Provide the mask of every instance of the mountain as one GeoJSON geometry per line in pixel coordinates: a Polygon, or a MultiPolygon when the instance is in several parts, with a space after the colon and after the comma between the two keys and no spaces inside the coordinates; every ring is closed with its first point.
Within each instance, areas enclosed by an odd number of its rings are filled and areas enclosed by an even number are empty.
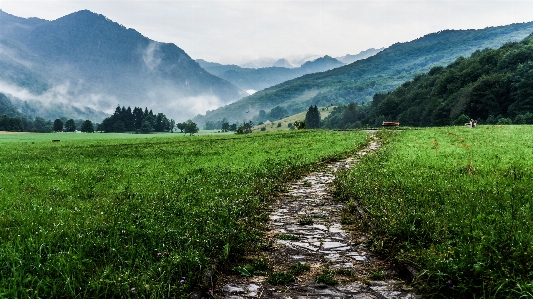
{"type": "Polygon", "coordinates": [[[290,62],[283,58],[281,59],[280,59],[275,63],[274,63],[273,67],[277,67],[292,68],[294,67],[290,62]]]}
{"type": "Polygon", "coordinates": [[[350,102],[364,103],[372,99],[375,94],[391,91],[406,81],[412,79],[417,75],[428,71],[435,66],[445,66],[462,56],[468,56],[477,50],[488,48],[496,48],[510,41],[520,41],[533,31],[533,22],[525,23],[474,30],[447,30],[430,34],[409,42],[395,44],[371,57],[325,72],[310,74],[270,87],[233,103],[212,111],[208,111],[205,116],[199,116],[194,119],[199,123],[210,121],[215,121],[226,118],[230,121],[240,121],[253,118],[262,110],[266,112],[278,106],[286,110],[290,115],[306,110],[310,105],[325,106],[346,104],[350,102]]]}
{"type": "Polygon", "coordinates": [[[240,65],[240,67],[245,68],[259,68],[272,67],[278,60],[279,59],[266,58],[262,58],[264,59],[259,59],[248,62],[240,65]]]}
{"type": "Polygon", "coordinates": [[[311,73],[322,72],[343,66],[345,64],[327,55],[325,56],[312,61],[308,61],[301,65],[300,69],[304,71],[306,73],[311,73]]]}
{"type": "Polygon", "coordinates": [[[348,54],[344,56],[340,57],[335,58],[345,64],[350,64],[356,61],[368,58],[378,53],[384,49],[384,48],[377,49],[372,48],[365,50],[360,52],[360,53],[353,55],[348,54]]]}
{"type": "Polygon", "coordinates": [[[117,105],[149,107],[159,111],[164,111],[170,118],[188,119],[200,112],[240,99],[245,93],[230,83],[205,71],[181,49],[173,44],[156,42],[103,16],[84,9],[53,21],[19,18],[0,11],[0,66],[4,70],[0,76],[0,91],[26,102],[30,105],[39,102],[43,105],[73,106],[80,110],[87,108],[106,111],[112,111],[117,105]]]}
{"type": "MultiPolygon", "coordinates": [[[[224,65],[205,61],[201,59],[197,60],[201,67],[212,74],[228,81],[240,88],[244,90],[261,90],[274,85],[311,73],[326,71],[338,67],[345,65],[334,58],[328,56],[324,56],[313,61],[309,61],[297,68],[278,67],[254,68],[244,68],[234,65],[224,65]]],[[[278,62],[285,65],[290,64],[284,59],[280,59],[278,62]]]]}

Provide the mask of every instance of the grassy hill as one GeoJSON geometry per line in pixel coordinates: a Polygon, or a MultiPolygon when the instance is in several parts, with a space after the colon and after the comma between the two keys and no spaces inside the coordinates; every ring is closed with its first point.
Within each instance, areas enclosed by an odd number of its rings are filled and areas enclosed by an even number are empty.
{"type": "Polygon", "coordinates": [[[214,121],[226,118],[231,121],[239,121],[253,116],[244,112],[251,111],[257,113],[261,110],[269,110],[277,106],[281,106],[287,109],[292,114],[304,111],[311,105],[324,106],[343,104],[351,102],[363,103],[369,101],[377,93],[392,91],[404,82],[413,78],[417,75],[428,71],[435,66],[445,66],[454,61],[461,56],[469,56],[477,50],[488,48],[497,48],[510,41],[520,41],[533,31],[533,22],[473,30],[447,30],[430,34],[409,42],[395,44],[371,57],[354,63],[325,72],[306,75],[271,87],[244,98],[236,102],[206,113],[206,115],[195,117],[196,122],[214,121]]]}
{"type": "MultiPolygon", "coordinates": [[[[292,124],[296,121],[301,121],[305,120],[305,118],[307,111],[305,111],[274,121],[259,125],[257,125],[252,128],[252,132],[262,132],[285,131],[292,129],[287,125],[292,124]],[[262,128],[266,128],[263,131],[262,128]],[[277,125],[281,124],[281,126],[277,125]]],[[[322,120],[331,114],[330,113],[334,110],[335,106],[329,107],[318,107],[320,114],[322,120]]]]}

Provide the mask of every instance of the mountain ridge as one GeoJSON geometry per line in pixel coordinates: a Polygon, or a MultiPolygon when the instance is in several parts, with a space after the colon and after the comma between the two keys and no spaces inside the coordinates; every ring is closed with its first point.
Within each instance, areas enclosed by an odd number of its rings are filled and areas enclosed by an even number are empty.
{"type": "MultiPolygon", "coordinates": [[[[226,65],[210,62],[200,59],[196,60],[202,68],[216,76],[224,79],[244,90],[261,90],[280,83],[311,73],[326,71],[338,67],[345,65],[331,56],[326,56],[318,58],[312,61],[308,61],[299,67],[294,67],[290,68],[277,66],[261,68],[245,68],[235,65],[226,65]]],[[[281,63],[288,63],[286,59],[281,63]]]]}
{"type": "Polygon", "coordinates": [[[530,34],[533,30],[533,22],[524,23],[478,29],[462,30],[446,30],[428,34],[409,42],[394,44],[373,56],[326,72],[310,74],[267,88],[233,103],[196,117],[196,122],[214,121],[225,118],[231,121],[239,121],[252,118],[262,110],[267,111],[279,106],[285,109],[291,114],[304,111],[311,105],[323,106],[347,104],[351,102],[363,103],[369,101],[377,93],[391,91],[404,82],[413,78],[418,74],[429,71],[434,66],[445,66],[461,56],[467,56],[477,50],[485,48],[496,48],[510,41],[518,41],[530,34]]]}

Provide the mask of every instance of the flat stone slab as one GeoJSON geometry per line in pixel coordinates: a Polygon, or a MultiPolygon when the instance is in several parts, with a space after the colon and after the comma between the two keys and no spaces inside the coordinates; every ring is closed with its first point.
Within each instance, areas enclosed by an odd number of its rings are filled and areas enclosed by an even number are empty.
{"type": "Polygon", "coordinates": [[[348,245],[340,242],[325,242],[323,243],[322,244],[322,248],[325,249],[330,249],[334,248],[343,247],[348,245]]]}

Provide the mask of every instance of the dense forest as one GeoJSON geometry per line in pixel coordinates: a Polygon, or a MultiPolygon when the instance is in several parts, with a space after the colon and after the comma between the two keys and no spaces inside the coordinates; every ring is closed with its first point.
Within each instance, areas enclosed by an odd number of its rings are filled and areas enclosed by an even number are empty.
{"type": "Polygon", "coordinates": [[[378,126],[383,121],[398,121],[405,126],[440,126],[464,123],[471,118],[485,124],[533,124],[533,34],[519,42],[510,42],[497,49],[478,50],[468,58],[461,57],[446,67],[434,67],[428,73],[419,75],[412,80],[406,82],[392,92],[376,94],[371,102],[365,105],[350,104],[346,106],[336,108],[332,114],[324,120],[323,126],[327,128],[345,128],[360,127],[365,125],[378,126]]]}

